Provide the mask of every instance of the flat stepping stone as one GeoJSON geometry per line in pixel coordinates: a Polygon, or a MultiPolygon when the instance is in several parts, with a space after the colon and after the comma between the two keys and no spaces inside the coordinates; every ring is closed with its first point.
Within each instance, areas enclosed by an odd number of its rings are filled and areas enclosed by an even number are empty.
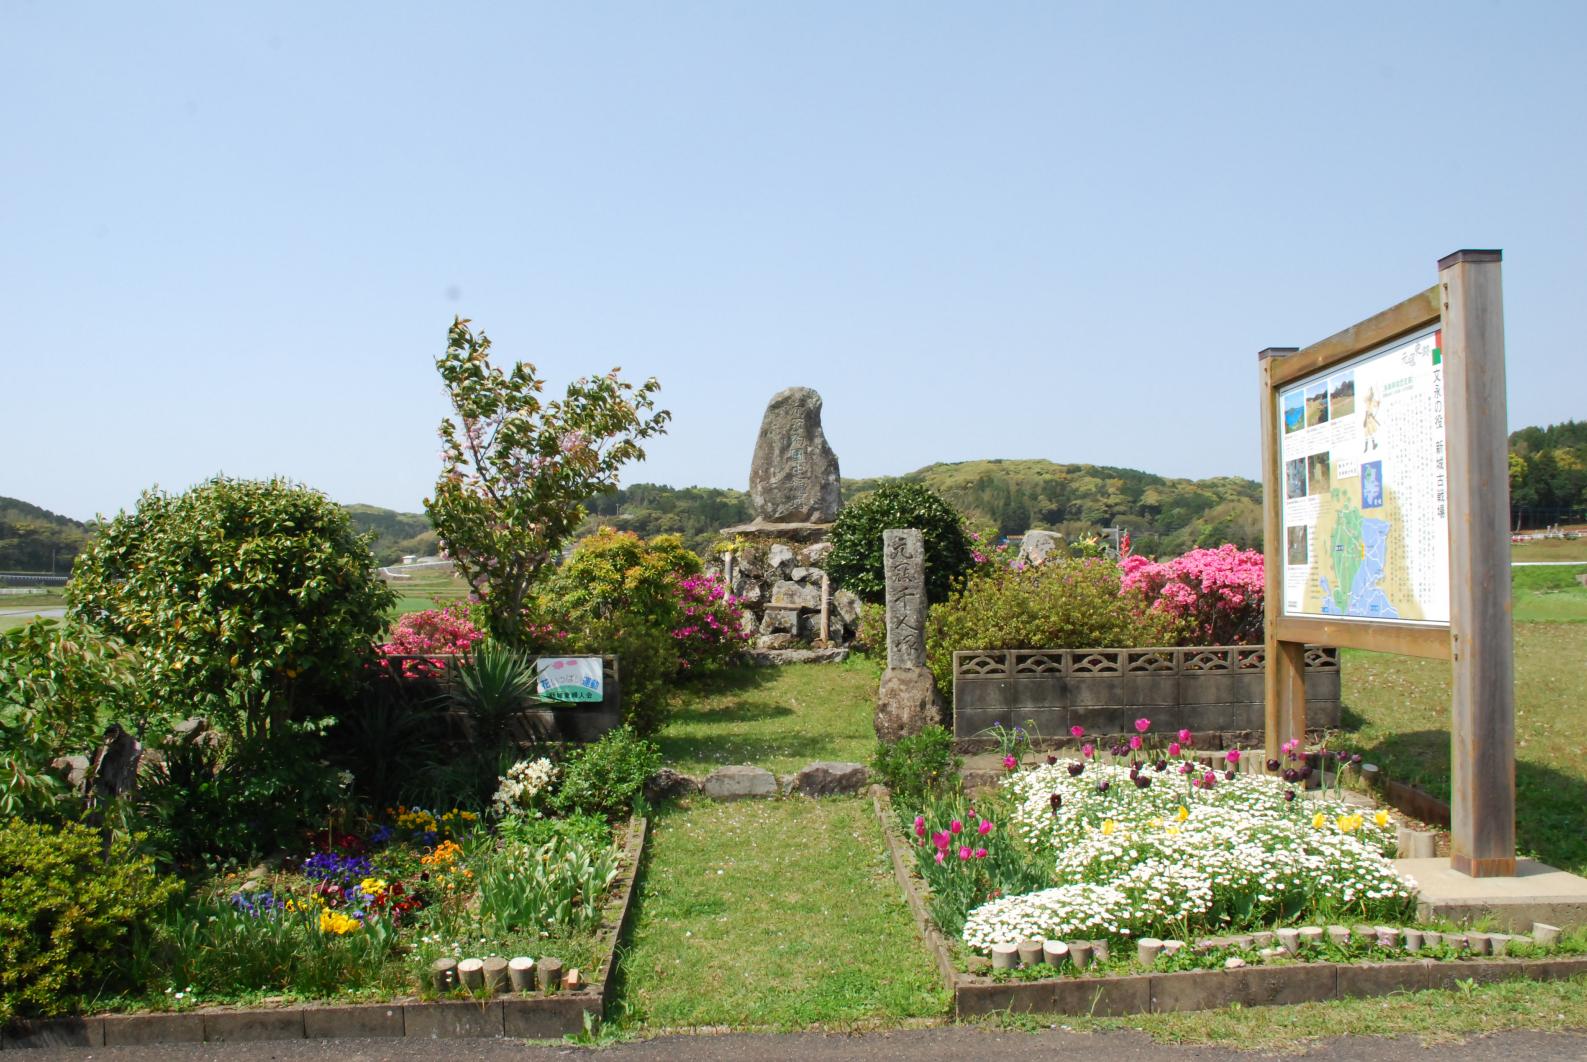
{"type": "Polygon", "coordinates": [[[707,796],[717,800],[727,800],[775,796],[779,793],[776,777],[769,771],[755,766],[737,765],[718,768],[705,778],[701,785],[702,792],[707,796]]]}

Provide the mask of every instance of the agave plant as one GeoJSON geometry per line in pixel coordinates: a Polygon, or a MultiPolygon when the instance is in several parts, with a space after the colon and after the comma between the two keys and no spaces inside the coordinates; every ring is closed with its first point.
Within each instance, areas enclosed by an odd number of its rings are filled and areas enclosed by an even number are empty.
{"type": "Polygon", "coordinates": [[[453,705],[466,713],[469,720],[472,739],[479,748],[495,749],[505,737],[512,717],[527,705],[543,701],[537,694],[537,677],[533,658],[519,651],[490,638],[476,645],[470,659],[459,667],[447,695],[453,705]]]}

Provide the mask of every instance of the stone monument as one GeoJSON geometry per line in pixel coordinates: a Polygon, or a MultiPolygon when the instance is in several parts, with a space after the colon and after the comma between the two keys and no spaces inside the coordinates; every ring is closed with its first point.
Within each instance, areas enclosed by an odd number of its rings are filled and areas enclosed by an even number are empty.
{"type": "Polygon", "coordinates": [[[774,538],[790,541],[817,541],[824,538],[840,507],[840,481],[837,457],[826,440],[821,423],[822,400],[818,393],[811,388],[793,387],[774,394],[764,414],[753,455],[749,486],[753,518],[750,524],[724,529],[724,534],[774,538]]]}
{"type": "Polygon", "coordinates": [[[874,723],[878,739],[889,742],[918,733],[929,725],[939,722],[941,715],[931,672],[926,668],[925,624],[927,611],[924,540],[920,530],[888,530],[883,532],[887,666],[881,680],[874,723]]]}

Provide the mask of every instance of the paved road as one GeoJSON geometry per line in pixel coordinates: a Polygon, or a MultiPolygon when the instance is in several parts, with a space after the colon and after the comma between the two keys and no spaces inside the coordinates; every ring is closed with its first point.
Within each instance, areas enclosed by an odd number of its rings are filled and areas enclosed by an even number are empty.
{"type": "Polygon", "coordinates": [[[1512,567],[1552,566],[1587,567],[1587,561],[1577,560],[1575,561],[1531,562],[1519,561],[1511,561],[1512,567]]]}
{"type": "Polygon", "coordinates": [[[0,608],[0,618],[30,617],[63,618],[65,614],[65,608],[60,606],[40,608],[33,607],[17,608],[0,608]]]}
{"type": "Polygon", "coordinates": [[[135,1048],[35,1050],[16,1057],[44,1062],[81,1062],[88,1059],[133,1062],[378,1062],[413,1059],[542,1060],[588,1057],[601,1062],[648,1062],[665,1059],[687,1059],[691,1062],[729,1062],[791,1059],[800,1062],[883,1062],[890,1059],[1002,1062],[1049,1061],[1056,1055],[1070,1054],[1097,1062],[1245,1062],[1261,1056],[1303,1057],[1310,1062],[1492,1062],[1496,1057],[1539,1062],[1587,1059],[1587,1031],[1571,1035],[1524,1032],[1501,1033],[1456,1044],[1423,1045],[1419,1040],[1348,1036],[1280,1051],[1253,1053],[1210,1047],[1162,1045],[1139,1033],[1082,1034],[1053,1029],[1039,1033],[1001,1032],[955,1027],[857,1035],[825,1034],[677,1036],[614,1046],[595,1052],[567,1046],[528,1046],[516,1041],[431,1041],[403,1040],[281,1041],[260,1043],[163,1045],[135,1048]]]}

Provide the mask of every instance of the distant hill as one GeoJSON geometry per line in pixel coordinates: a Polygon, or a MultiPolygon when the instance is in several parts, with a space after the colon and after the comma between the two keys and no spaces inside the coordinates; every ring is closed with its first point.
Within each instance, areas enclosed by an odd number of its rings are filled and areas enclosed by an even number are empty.
{"type": "Polygon", "coordinates": [[[748,492],[721,488],[695,487],[680,488],[640,483],[599,496],[585,502],[590,514],[579,531],[581,537],[604,525],[634,532],[644,537],[673,533],[681,535],[690,549],[702,554],[718,539],[722,528],[748,522],[751,517],[748,492]]]}
{"type": "MultiPolygon", "coordinates": [[[[1133,469],[1085,464],[1061,464],[1045,460],[991,460],[931,465],[897,478],[925,483],[948,499],[972,524],[1010,536],[1035,527],[1077,535],[1114,525],[1129,529],[1136,552],[1169,556],[1197,546],[1229,543],[1259,549],[1262,537],[1261,484],[1238,477],[1217,477],[1199,480],[1168,478],[1133,469]]],[[[885,483],[886,478],[844,481],[842,494],[847,502],[885,483]]]]}
{"type": "Polygon", "coordinates": [[[371,549],[380,565],[395,564],[406,554],[433,555],[437,552],[437,537],[425,513],[406,513],[371,505],[354,504],[343,506],[359,533],[375,532],[377,536],[371,549]]]}
{"type": "Polygon", "coordinates": [[[73,559],[86,543],[91,532],[88,525],[17,499],[0,496],[0,571],[69,573],[73,559]]]}

